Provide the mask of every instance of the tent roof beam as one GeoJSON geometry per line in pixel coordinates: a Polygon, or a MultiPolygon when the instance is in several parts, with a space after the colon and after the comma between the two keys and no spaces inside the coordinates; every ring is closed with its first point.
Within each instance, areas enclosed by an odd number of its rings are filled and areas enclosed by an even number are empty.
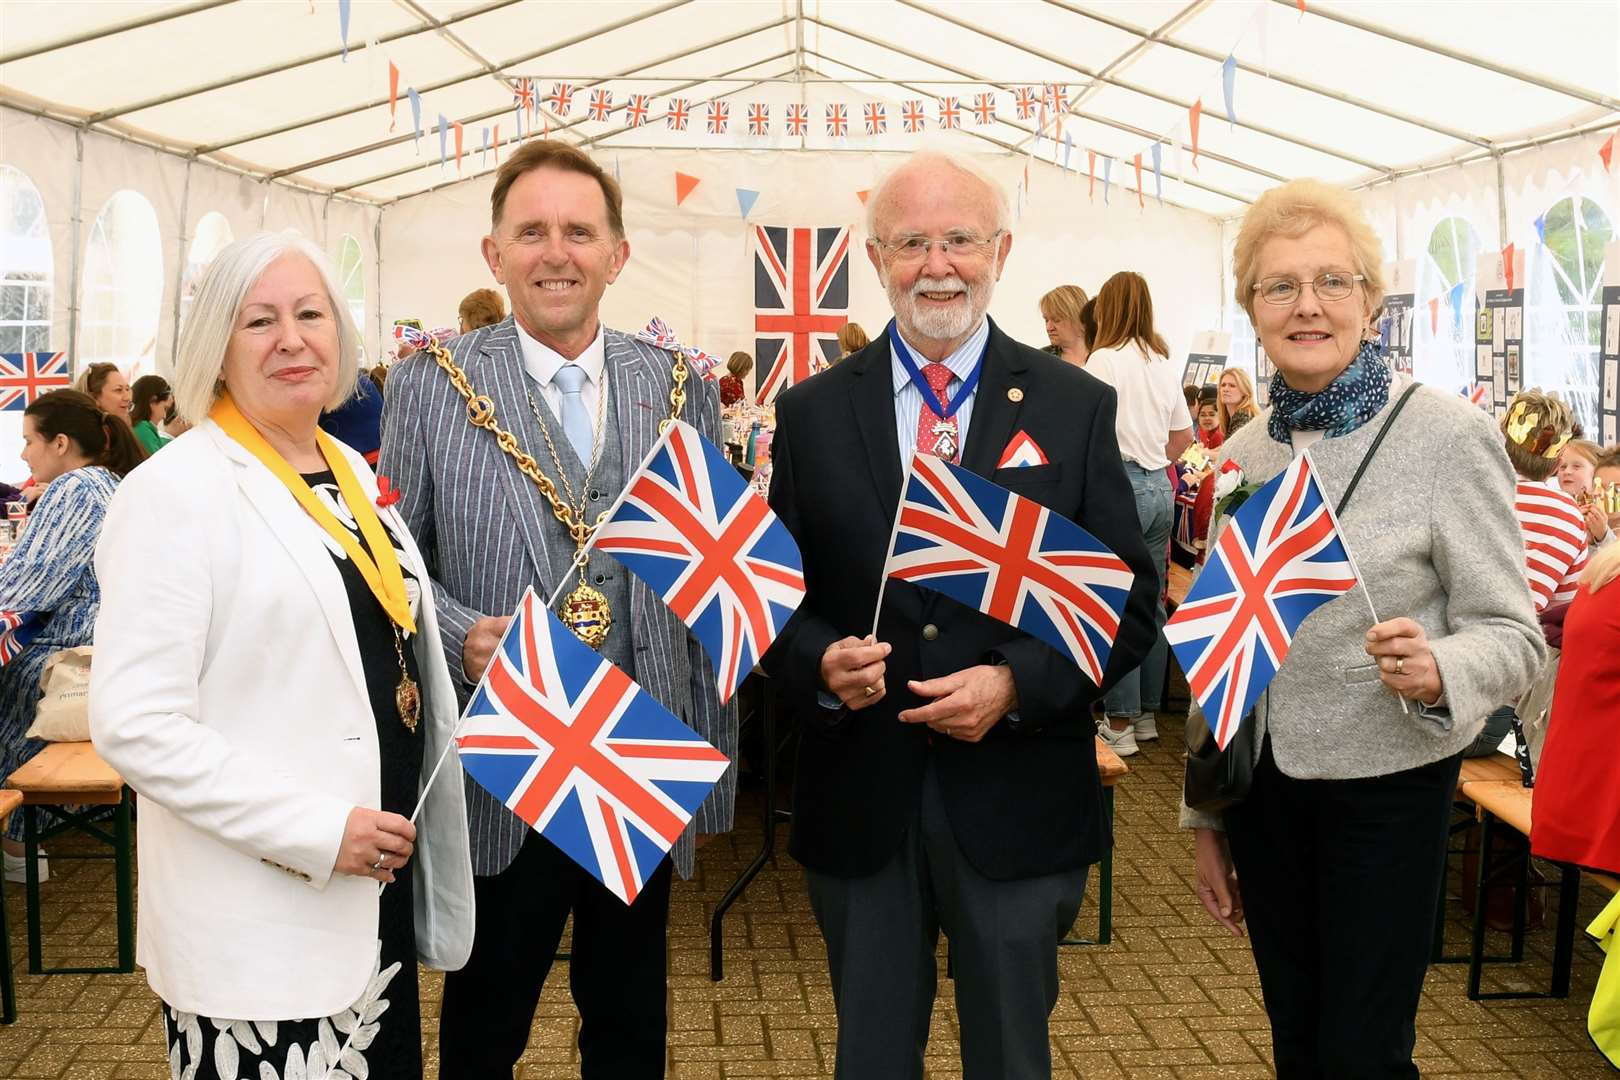
{"type": "MultiPolygon", "coordinates": [[[[1506,77],[1610,110],[1620,110],[1620,99],[1492,61],[1482,57],[1451,48],[1385,27],[1380,26],[1338,11],[1326,10],[1313,5],[1307,8],[1306,14],[1321,18],[1506,77]]],[[[1296,7],[1296,0],[1273,0],[1291,9],[1296,7]]]]}
{"type": "Polygon", "coordinates": [[[149,13],[141,17],[83,32],[64,38],[23,49],[13,53],[0,54],[0,66],[28,59],[90,41],[139,29],[184,17],[234,2],[234,0],[201,0],[184,6],[149,13]]]}
{"type": "MultiPolygon", "coordinates": [[[[895,0],[902,4],[968,31],[1049,62],[1078,72],[1086,77],[1187,111],[1193,103],[1111,76],[1104,78],[1064,57],[1000,35],[948,14],[934,10],[914,0],[895,0]]],[[[1345,150],[1333,148],[1274,129],[1239,119],[1235,125],[1331,157],[1351,162],[1363,168],[1380,173],[1389,173],[1389,167],[1357,156],[1345,150]]]]}
{"type": "MultiPolygon", "coordinates": [[[[1488,148],[1491,142],[1476,135],[1338,91],[1307,80],[1298,79],[1276,71],[1270,71],[1237,59],[1237,67],[1244,72],[1262,76],[1274,82],[1324,97],[1460,141],[1488,148]]],[[[1141,31],[1128,24],[1081,7],[1069,0],[1044,0],[1048,4],[1125,33],[1142,35],[1141,31]]],[[[1155,38],[1155,43],[1218,63],[1225,62],[1225,55],[1180,41],[1168,36],[1155,38]]]]}
{"type": "MultiPolygon", "coordinates": [[[[265,66],[246,73],[102,111],[91,115],[86,122],[94,124],[179,101],[202,94],[230,88],[254,80],[342,56],[345,50],[333,49],[322,52],[265,66]]],[[[461,12],[443,21],[443,25],[475,17],[514,4],[520,0],[495,0],[482,6],[461,12]]],[[[432,26],[419,25],[402,29],[376,39],[375,44],[380,45],[427,32],[432,26]]],[[[358,42],[347,51],[356,52],[369,48],[372,42],[358,42]]]]}

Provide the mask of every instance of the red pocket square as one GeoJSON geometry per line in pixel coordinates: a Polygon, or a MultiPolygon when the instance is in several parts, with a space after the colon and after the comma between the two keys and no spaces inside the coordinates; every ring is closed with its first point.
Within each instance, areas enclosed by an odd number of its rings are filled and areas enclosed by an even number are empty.
{"type": "Polygon", "coordinates": [[[1008,443],[1001,456],[997,468],[1017,468],[1048,464],[1048,459],[1037,443],[1025,431],[1019,431],[1008,443]]]}

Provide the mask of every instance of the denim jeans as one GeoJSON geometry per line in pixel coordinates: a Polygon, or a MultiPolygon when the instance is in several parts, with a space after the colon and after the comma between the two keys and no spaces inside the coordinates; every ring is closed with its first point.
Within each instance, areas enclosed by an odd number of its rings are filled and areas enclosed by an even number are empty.
{"type": "Polygon", "coordinates": [[[1165,469],[1147,470],[1129,460],[1123,464],[1133,490],[1136,511],[1155,575],[1155,619],[1159,631],[1142,666],[1127,673],[1103,697],[1104,711],[1111,717],[1134,717],[1146,709],[1155,709],[1163,698],[1168,649],[1162,630],[1167,617],[1163,601],[1163,590],[1166,578],[1169,544],[1173,519],[1173,492],[1165,469]]]}

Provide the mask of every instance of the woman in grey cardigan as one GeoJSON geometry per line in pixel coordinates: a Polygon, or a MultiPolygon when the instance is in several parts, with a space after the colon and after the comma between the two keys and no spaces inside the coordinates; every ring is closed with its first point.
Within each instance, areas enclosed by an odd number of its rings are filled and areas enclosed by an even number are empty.
{"type": "MultiPolygon", "coordinates": [[[[1414,1077],[1415,1018],[1442,881],[1447,818],[1463,751],[1489,711],[1526,689],[1545,652],[1522,571],[1522,544],[1513,511],[1513,475],[1491,419],[1453,394],[1419,387],[1373,457],[1340,523],[1368,593],[1324,604],[1301,624],[1286,660],[1249,718],[1260,738],[1250,795],[1218,817],[1182,808],[1182,825],[1196,829],[1198,895],[1211,916],[1238,935],[1246,918],[1273,1033],[1275,1066],[1280,1077],[1414,1077]]],[[[1271,409],[1227,442],[1220,457],[1241,465],[1246,480],[1265,482],[1307,449],[1335,505],[1409,380],[1393,376],[1366,332],[1382,297],[1380,244],[1348,191],[1303,179],[1262,195],[1244,218],[1233,256],[1237,292],[1277,373],[1270,384],[1271,409]]]]}

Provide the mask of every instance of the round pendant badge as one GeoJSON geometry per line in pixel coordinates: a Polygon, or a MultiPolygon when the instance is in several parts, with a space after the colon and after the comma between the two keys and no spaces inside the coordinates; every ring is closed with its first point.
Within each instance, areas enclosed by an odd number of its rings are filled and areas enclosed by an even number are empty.
{"type": "Polygon", "coordinates": [[[582,583],[567,596],[563,604],[561,614],[563,621],[578,638],[593,648],[599,648],[605,641],[612,626],[612,611],[607,597],[598,590],[582,583]]]}
{"type": "Polygon", "coordinates": [[[400,719],[410,733],[415,734],[419,725],[421,699],[419,689],[415,681],[407,675],[403,675],[396,687],[396,706],[400,719]]]}

